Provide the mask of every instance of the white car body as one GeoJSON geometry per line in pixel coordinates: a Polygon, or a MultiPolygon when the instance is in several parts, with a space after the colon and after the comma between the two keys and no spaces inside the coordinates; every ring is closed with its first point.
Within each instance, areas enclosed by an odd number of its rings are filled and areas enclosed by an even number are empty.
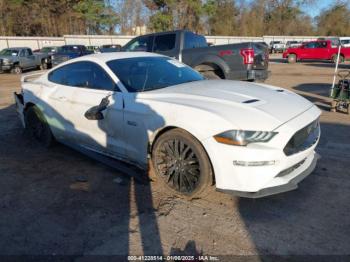
{"type": "Polygon", "coordinates": [[[350,47],[350,37],[340,37],[339,39],[341,43],[342,46],[345,47],[350,47]]]}
{"type": "MultiPolygon", "coordinates": [[[[129,93],[122,83],[105,63],[110,60],[133,57],[160,56],[156,54],[137,52],[133,53],[121,52],[110,54],[96,54],[78,58],[73,61],[91,61],[98,64],[106,71],[122,91],[116,92],[78,88],[55,84],[49,81],[47,72],[30,83],[24,76],[22,85],[23,101],[17,101],[18,110],[23,119],[24,110],[30,104],[36,105],[43,113],[56,139],[68,143],[75,143],[86,148],[132,163],[146,169],[148,160],[148,149],[152,144],[158,132],[170,127],[177,127],[185,130],[198,139],[209,156],[215,176],[216,188],[223,191],[233,192],[241,196],[258,197],[294,189],[299,181],[313,171],[318,156],[314,151],[319,139],[319,133],[316,140],[304,150],[287,157],[283,149],[294,134],[320,117],[320,110],[307,100],[292,92],[264,84],[223,80],[203,80],[141,93],[129,93]],[[279,133],[267,143],[252,143],[245,146],[235,146],[218,143],[213,137],[218,134],[232,129],[247,130],[274,131],[279,133]],[[84,118],[84,113],[90,108],[99,104],[102,98],[109,96],[111,103],[103,113],[105,118],[100,121],[91,121],[84,118]],[[281,171],[288,170],[287,174],[281,175],[281,171]]],[[[49,72],[73,62],[68,61],[49,71],[49,72]]]]}

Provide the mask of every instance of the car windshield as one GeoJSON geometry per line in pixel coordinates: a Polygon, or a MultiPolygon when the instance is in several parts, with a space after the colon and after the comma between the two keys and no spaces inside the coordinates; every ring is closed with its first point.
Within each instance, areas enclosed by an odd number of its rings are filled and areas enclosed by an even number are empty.
{"type": "Polygon", "coordinates": [[[58,52],[61,53],[79,53],[80,51],[79,47],[77,46],[63,46],[59,48],[58,47],[58,52]]]}
{"type": "Polygon", "coordinates": [[[140,92],[163,88],[189,82],[203,80],[204,78],[198,72],[176,60],[166,57],[136,57],[134,58],[120,59],[108,61],[107,64],[110,68],[120,80],[129,92],[140,92]]]}
{"type": "Polygon", "coordinates": [[[8,49],[2,49],[4,50],[0,51],[0,55],[7,56],[18,56],[19,52],[18,50],[8,49]]]}

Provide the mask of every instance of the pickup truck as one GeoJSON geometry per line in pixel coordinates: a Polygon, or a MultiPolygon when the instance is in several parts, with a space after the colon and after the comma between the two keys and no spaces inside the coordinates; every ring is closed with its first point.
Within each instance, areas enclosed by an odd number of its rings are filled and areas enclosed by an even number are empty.
{"type": "Polygon", "coordinates": [[[257,80],[264,81],[268,76],[268,48],[264,45],[260,43],[248,42],[243,43],[209,46],[204,36],[200,35],[184,30],[174,31],[150,34],[137,37],[128,42],[120,51],[141,51],[154,52],[174,58],[190,66],[199,72],[208,79],[223,79],[244,80],[253,81],[257,80]]]}
{"type": "Polygon", "coordinates": [[[279,41],[271,41],[270,44],[270,53],[284,52],[283,51],[285,50],[286,46],[283,42],[279,41]]]}
{"type": "MultiPolygon", "coordinates": [[[[312,41],[304,43],[299,47],[293,48],[288,48],[283,54],[283,58],[287,59],[289,63],[294,63],[298,61],[307,60],[329,60],[335,62],[337,61],[338,47],[333,46],[331,40],[318,40],[316,41],[312,41]]],[[[350,48],[341,47],[341,50],[339,60],[340,63],[346,61],[344,60],[350,59],[350,48]]]]}
{"type": "Polygon", "coordinates": [[[57,49],[56,53],[51,56],[52,58],[52,65],[55,66],[65,61],[82,56],[90,54],[94,53],[93,52],[88,50],[85,45],[63,45],[57,49]]]}
{"type": "Polygon", "coordinates": [[[24,70],[35,68],[46,69],[51,65],[51,60],[49,55],[45,54],[33,54],[32,49],[25,47],[18,47],[14,48],[7,48],[0,51],[0,71],[4,72],[9,71],[15,74],[20,74],[24,70]]]}

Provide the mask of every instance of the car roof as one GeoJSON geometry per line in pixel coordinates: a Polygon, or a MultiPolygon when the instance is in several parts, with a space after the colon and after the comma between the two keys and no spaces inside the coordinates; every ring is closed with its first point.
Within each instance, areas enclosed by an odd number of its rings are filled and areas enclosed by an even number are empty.
{"type": "Polygon", "coordinates": [[[114,52],[112,53],[104,53],[92,54],[83,56],[69,60],[59,65],[59,66],[68,64],[80,61],[88,61],[103,62],[105,63],[112,60],[123,59],[127,58],[148,57],[167,57],[162,55],[148,52],[114,52]]]}
{"type": "Polygon", "coordinates": [[[10,48],[6,48],[4,49],[12,50],[16,50],[27,49],[31,49],[28,47],[8,47],[10,48]]]}

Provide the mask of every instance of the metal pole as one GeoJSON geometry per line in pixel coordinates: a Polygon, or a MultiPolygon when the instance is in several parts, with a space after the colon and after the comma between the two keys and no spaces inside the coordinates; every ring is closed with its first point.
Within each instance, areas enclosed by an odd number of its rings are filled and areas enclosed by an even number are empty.
{"type": "Polygon", "coordinates": [[[336,78],[338,68],[340,53],[341,48],[341,44],[339,42],[338,52],[337,56],[336,65],[334,73],[333,81],[332,85],[332,89],[334,89],[336,78]]]}

